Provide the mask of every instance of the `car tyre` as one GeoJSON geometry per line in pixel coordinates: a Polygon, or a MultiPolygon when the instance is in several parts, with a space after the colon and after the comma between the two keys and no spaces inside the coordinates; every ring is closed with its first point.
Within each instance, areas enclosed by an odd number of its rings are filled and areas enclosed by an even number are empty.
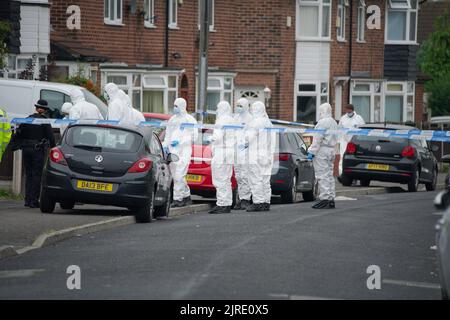
{"type": "Polygon", "coordinates": [[[239,202],[238,188],[236,188],[236,189],[232,191],[232,207],[235,207],[239,202]]]}
{"type": "Polygon", "coordinates": [[[41,192],[40,201],[40,211],[43,213],[53,213],[55,209],[56,203],[56,201],[49,197],[45,191],[43,191],[41,192]]]}
{"type": "Polygon", "coordinates": [[[411,180],[408,183],[408,192],[417,192],[419,187],[419,181],[420,173],[418,169],[419,168],[416,168],[411,180]]]}
{"type": "Polygon", "coordinates": [[[60,207],[65,210],[72,210],[74,208],[75,204],[75,202],[66,201],[64,202],[60,202],[60,207]]]}
{"type": "Polygon", "coordinates": [[[436,189],[438,173],[437,169],[434,170],[433,181],[430,183],[426,183],[425,186],[427,191],[435,191],[436,189]]]}
{"type": "Polygon", "coordinates": [[[441,285],[441,294],[442,300],[449,300],[449,297],[447,292],[441,285]]]}
{"type": "Polygon", "coordinates": [[[348,187],[352,186],[353,181],[354,180],[349,177],[343,174],[343,175],[340,176],[340,181],[342,185],[348,187]]]}
{"type": "Polygon", "coordinates": [[[298,202],[298,194],[296,191],[297,177],[295,172],[291,180],[291,189],[286,192],[282,194],[281,195],[281,200],[283,204],[291,204],[297,202],[298,202]]]}
{"type": "Polygon", "coordinates": [[[169,216],[172,199],[172,192],[171,189],[168,193],[166,201],[164,205],[157,207],[155,207],[154,214],[155,218],[160,218],[167,217],[169,216]]]}
{"type": "Polygon", "coordinates": [[[316,200],[318,191],[318,185],[316,181],[313,188],[311,191],[305,192],[302,193],[303,199],[306,202],[311,202],[316,200]]]}
{"type": "Polygon", "coordinates": [[[361,182],[361,186],[364,187],[369,187],[371,182],[371,180],[366,179],[359,181],[361,182]]]}
{"type": "Polygon", "coordinates": [[[135,219],[137,223],[151,223],[153,219],[154,215],[154,205],[155,191],[153,191],[150,196],[149,200],[144,207],[138,208],[136,210],[135,215],[135,219]]]}

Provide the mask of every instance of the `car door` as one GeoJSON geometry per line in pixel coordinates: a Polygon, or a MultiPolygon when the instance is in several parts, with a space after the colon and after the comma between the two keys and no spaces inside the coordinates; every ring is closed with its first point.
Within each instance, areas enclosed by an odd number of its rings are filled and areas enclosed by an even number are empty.
{"type": "Polygon", "coordinates": [[[167,199],[167,197],[170,191],[171,175],[170,177],[169,167],[165,159],[162,146],[159,139],[155,133],[152,133],[151,138],[150,144],[150,148],[152,153],[156,157],[158,170],[157,171],[157,175],[158,189],[156,195],[156,201],[160,204],[164,203],[167,199]]]}
{"type": "Polygon", "coordinates": [[[302,139],[300,135],[296,133],[292,133],[292,137],[291,140],[295,141],[294,143],[296,155],[296,163],[298,168],[297,187],[297,191],[301,192],[310,191],[314,185],[315,178],[314,177],[314,171],[313,167],[312,162],[307,160],[307,148],[305,143],[302,139]]]}
{"type": "Polygon", "coordinates": [[[435,165],[434,161],[434,157],[426,141],[424,140],[413,140],[415,146],[419,155],[421,163],[422,170],[421,171],[421,178],[424,179],[431,181],[433,178],[435,165]]]}

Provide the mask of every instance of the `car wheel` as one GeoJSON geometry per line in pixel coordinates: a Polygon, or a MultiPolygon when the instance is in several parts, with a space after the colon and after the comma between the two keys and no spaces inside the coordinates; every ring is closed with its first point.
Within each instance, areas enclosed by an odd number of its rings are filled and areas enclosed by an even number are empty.
{"type": "Polygon", "coordinates": [[[137,223],[151,223],[153,219],[154,211],[154,202],[155,192],[154,190],[151,194],[150,198],[144,207],[138,208],[135,213],[135,218],[137,223]]]}
{"type": "Polygon", "coordinates": [[[447,292],[441,285],[441,294],[442,300],[449,300],[449,297],[447,292]]]}
{"type": "Polygon", "coordinates": [[[156,218],[167,217],[169,216],[172,199],[172,192],[173,191],[169,190],[165,204],[161,206],[157,207],[155,207],[154,215],[156,218]]]}
{"type": "Polygon", "coordinates": [[[411,180],[408,184],[408,192],[417,192],[419,187],[419,181],[420,173],[417,167],[413,175],[411,180]]]}
{"type": "Polygon", "coordinates": [[[75,202],[65,201],[60,203],[60,207],[65,210],[72,210],[74,208],[75,204],[75,202]]]}
{"type": "Polygon", "coordinates": [[[343,174],[342,176],[341,174],[339,181],[340,181],[342,185],[347,187],[352,186],[353,181],[354,180],[349,177],[343,174]]]}
{"type": "Polygon", "coordinates": [[[439,172],[435,169],[434,171],[433,180],[431,183],[427,183],[425,184],[427,192],[428,191],[435,191],[436,189],[438,173],[439,172]]]}
{"type": "Polygon", "coordinates": [[[297,202],[298,202],[298,192],[297,194],[296,189],[297,179],[296,174],[295,172],[291,180],[291,189],[281,195],[281,199],[282,203],[287,204],[291,204],[297,202]]]}
{"type": "Polygon", "coordinates": [[[45,191],[43,191],[41,192],[40,201],[40,211],[43,213],[53,213],[55,209],[56,201],[49,197],[45,191]]]}
{"type": "Polygon", "coordinates": [[[236,189],[232,191],[232,207],[234,207],[239,203],[239,199],[238,190],[236,187],[236,189]]]}
{"type": "Polygon", "coordinates": [[[365,187],[369,187],[371,182],[371,180],[367,180],[366,179],[359,181],[361,182],[361,186],[365,187]]]}
{"type": "Polygon", "coordinates": [[[311,191],[305,192],[302,193],[303,199],[306,202],[311,202],[316,200],[318,192],[318,185],[316,181],[313,188],[311,191]]]}

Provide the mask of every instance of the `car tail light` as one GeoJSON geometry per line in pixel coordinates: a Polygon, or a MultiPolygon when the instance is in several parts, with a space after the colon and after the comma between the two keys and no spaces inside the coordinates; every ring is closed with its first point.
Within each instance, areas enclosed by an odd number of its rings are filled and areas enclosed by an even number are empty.
{"type": "Polygon", "coordinates": [[[402,157],[413,158],[415,157],[416,153],[415,148],[414,148],[410,146],[407,146],[403,148],[401,155],[402,157]]]}
{"type": "Polygon", "coordinates": [[[289,161],[290,157],[290,154],[286,153],[281,153],[279,154],[275,154],[275,160],[282,161],[289,161]]]}
{"type": "Polygon", "coordinates": [[[50,151],[49,157],[52,162],[57,163],[63,165],[67,165],[67,163],[61,150],[57,147],[53,148],[50,151]]]}
{"type": "Polygon", "coordinates": [[[354,143],[350,142],[347,145],[346,152],[344,153],[349,154],[355,154],[356,152],[356,145],[354,143]]]}
{"type": "Polygon", "coordinates": [[[141,173],[146,172],[150,170],[152,166],[152,162],[150,159],[146,158],[142,158],[135,163],[133,165],[128,171],[128,173],[141,173]]]}

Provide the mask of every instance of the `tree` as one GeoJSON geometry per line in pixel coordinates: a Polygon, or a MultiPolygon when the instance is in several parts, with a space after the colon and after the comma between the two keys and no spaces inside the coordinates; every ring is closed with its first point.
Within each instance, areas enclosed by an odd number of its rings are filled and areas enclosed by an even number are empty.
{"type": "Polygon", "coordinates": [[[450,10],[448,10],[436,20],[436,29],[424,43],[419,54],[419,65],[422,71],[432,78],[426,85],[425,89],[430,95],[428,106],[432,111],[433,116],[437,116],[450,115],[450,10]]]}
{"type": "Polygon", "coordinates": [[[0,21],[0,70],[2,70],[7,66],[6,59],[8,52],[7,44],[6,42],[8,39],[11,30],[10,23],[6,21],[0,21]]]}

